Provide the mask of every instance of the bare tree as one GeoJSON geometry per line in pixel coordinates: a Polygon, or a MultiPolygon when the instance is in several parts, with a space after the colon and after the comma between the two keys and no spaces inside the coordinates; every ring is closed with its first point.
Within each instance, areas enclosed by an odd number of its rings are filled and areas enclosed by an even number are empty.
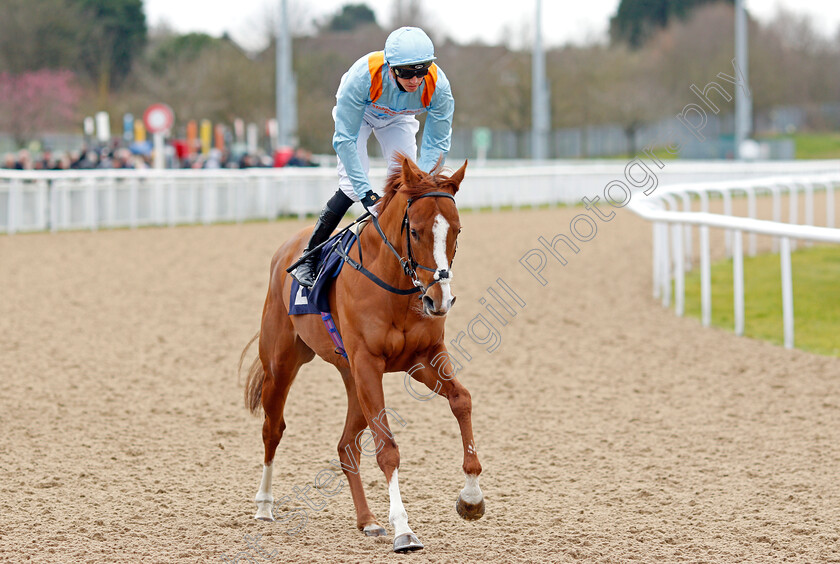
{"type": "Polygon", "coordinates": [[[441,30],[441,20],[438,14],[431,13],[425,8],[420,0],[392,0],[392,16],[390,22],[391,29],[396,29],[403,26],[421,27],[435,43],[442,42],[444,34],[441,30]]]}
{"type": "Polygon", "coordinates": [[[612,49],[604,70],[606,76],[610,77],[607,86],[595,93],[595,99],[600,107],[601,116],[605,122],[618,124],[625,133],[628,155],[632,157],[637,153],[636,134],[643,125],[663,116],[664,111],[670,104],[667,93],[660,89],[653,57],[648,56],[643,52],[633,52],[622,46],[612,49]]]}
{"type": "Polygon", "coordinates": [[[76,5],[60,0],[3,0],[3,15],[0,19],[0,70],[15,73],[43,69],[76,68],[81,50],[81,41],[85,27],[81,11],[76,5]]]}
{"type": "Polygon", "coordinates": [[[149,103],[164,101],[170,105],[181,123],[191,119],[209,119],[215,122],[231,122],[238,117],[251,121],[261,122],[274,115],[273,72],[264,63],[250,58],[233,43],[225,40],[217,40],[216,44],[203,49],[197,54],[172,59],[162,72],[157,72],[146,64],[135,73],[135,102],[149,103]]]}
{"type": "MultiPolygon", "coordinates": [[[[692,96],[690,87],[693,83],[702,90],[709,81],[716,80],[717,73],[724,72],[731,75],[732,71],[731,61],[734,56],[734,10],[729,4],[710,4],[696,9],[687,21],[676,21],[655,35],[642,51],[643,56],[652,58],[659,72],[659,88],[668,93],[671,98],[680,101],[692,96]]],[[[668,107],[669,112],[678,108],[668,107]]]]}
{"type": "MultiPolygon", "coordinates": [[[[245,25],[243,32],[253,38],[252,44],[244,46],[250,51],[260,51],[273,45],[277,36],[278,21],[280,16],[280,0],[266,0],[257,14],[250,18],[245,25]]],[[[312,14],[311,5],[302,0],[287,0],[287,14],[289,19],[288,28],[292,37],[300,37],[312,35],[317,31],[316,22],[312,14]]]]}
{"type": "Polygon", "coordinates": [[[409,26],[424,27],[426,23],[424,22],[425,12],[419,0],[393,0],[392,5],[392,13],[391,24],[394,29],[404,26],[409,26]]]}

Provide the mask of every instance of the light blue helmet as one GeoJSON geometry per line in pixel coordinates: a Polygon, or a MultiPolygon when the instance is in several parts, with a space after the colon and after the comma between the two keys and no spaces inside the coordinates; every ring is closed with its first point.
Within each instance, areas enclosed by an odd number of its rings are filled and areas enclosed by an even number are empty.
{"type": "Polygon", "coordinates": [[[435,61],[433,42],[422,29],[415,27],[401,27],[390,34],[385,42],[384,57],[386,62],[392,67],[435,61]]]}

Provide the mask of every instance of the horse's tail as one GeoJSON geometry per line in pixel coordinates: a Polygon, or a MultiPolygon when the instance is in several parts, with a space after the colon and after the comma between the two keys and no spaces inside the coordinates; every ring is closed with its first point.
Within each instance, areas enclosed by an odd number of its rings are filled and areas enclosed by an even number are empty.
{"type": "MultiPolygon", "coordinates": [[[[259,354],[252,363],[249,369],[245,385],[244,396],[245,404],[252,414],[256,415],[261,407],[261,398],[262,390],[265,374],[259,354]]],[[[237,374],[241,376],[241,371],[245,356],[251,345],[258,339],[260,332],[258,331],[255,335],[246,345],[241,354],[237,374]]]]}

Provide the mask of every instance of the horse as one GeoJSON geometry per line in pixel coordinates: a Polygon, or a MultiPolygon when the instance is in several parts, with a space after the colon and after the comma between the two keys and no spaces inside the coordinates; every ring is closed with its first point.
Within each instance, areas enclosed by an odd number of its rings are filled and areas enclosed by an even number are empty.
{"type": "Polygon", "coordinates": [[[357,464],[361,450],[372,451],[370,437],[362,444],[364,430],[369,427],[378,464],[388,484],[390,503],[389,520],[394,532],[394,552],[416,551],[424,547],[410,527],[400,494],[398,476],[401,456],[388,421],[382,382],[384,373],[405,372],[447,400],[461,430],[465,484],[456,501],[456,512],[465,520],[479,519],[485,512],[484,496],[477,481],[482,469],[477,456],[471,420],[472,406],[470,392],[454,377],[460,364],[449,356],[444,341],[445,318],[456,300],[452,293],[452,268],[461,223],[454,198],[464,177],[467,163],[448,177],[438,165],[428,173],[422,172],[410,158],[397,154],[394,171],[389,175],[376,215],[358,237],[358,241],[344,257],[345,263],[329,292],[329,305],[347,356],[342,356],[318,315],[288,315],[292,279],[286,271],[303,250],[312,229],[304,229],[282,245],[272,257],[269,284],[259,331],[243,350],[240,365],[250,345],[259,338],[259,354],[249,369],[245,387],[245,405],[257,416],[261,405],[265,415],[263,426],[264,464],[256,499],[256,520],[275,521],[271,489],[273,460],[285,428],[284,407],[291,386],[300,368],[317,355],[339,369],[347,396],[346,420],[338,446],[339,463],[347,480],[355,507],[357,528],[367,536],[382,536],[387,533],[369,509],[357,464]]]}

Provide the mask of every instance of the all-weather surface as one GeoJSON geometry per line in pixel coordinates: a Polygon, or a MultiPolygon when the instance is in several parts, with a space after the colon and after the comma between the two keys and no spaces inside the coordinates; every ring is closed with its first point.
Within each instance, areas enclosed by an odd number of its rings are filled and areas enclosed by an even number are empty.
{"type": "MultiPolygon", "coordinates": [[[[519,262],[520,257],[568,228],[580,208],[486,213],[462,213],[463,230],[454,264],[453,290],[458,299],[447,321],[447,341],[458,338],[459,379],[470,389],[486,516],[470,523],[457,516],[454,503],[463,484],[461,442],[456,422],[444,399],[417,400],[421,388],[406,389],[403,373],[384,376],[386,403],[406,421],[393,426],[401,454],[400,485],[409,523],[426,548],[411,555],[393,555],[391,538],[369,539],[357,531],[348,486],[331,497],[317,491],[315,477],[335,459],[347,404],[338,372],[318,359],[301,369],[285,409],[288,427],[277,452],[273,487],[279,515],[295,511],[295,519],[271,524],[253,520],[262,463],[261,419],[247,413],[235,371],[241,350],[258,329],[273,250],[306,223],[295,221],[236,225],[0,236],[0,562],[393,562],[840,562],[840,359],[787,350],[674,316],[651,297],[651,226],[624,210],[597,226],[597,236],[565,254],[565,267],[548,253],[543,286],[519,262]],[[315,509],[294,496],[306,491],[315,509]],[[524,304],[503,290],[500,279],[524,304]]],[[[373,458],[363,456],[361,469],[372,511],[388,530],[388,487],[373,458]]],[[[380,292],[372,283],[357,291],[380,292]]]]}

